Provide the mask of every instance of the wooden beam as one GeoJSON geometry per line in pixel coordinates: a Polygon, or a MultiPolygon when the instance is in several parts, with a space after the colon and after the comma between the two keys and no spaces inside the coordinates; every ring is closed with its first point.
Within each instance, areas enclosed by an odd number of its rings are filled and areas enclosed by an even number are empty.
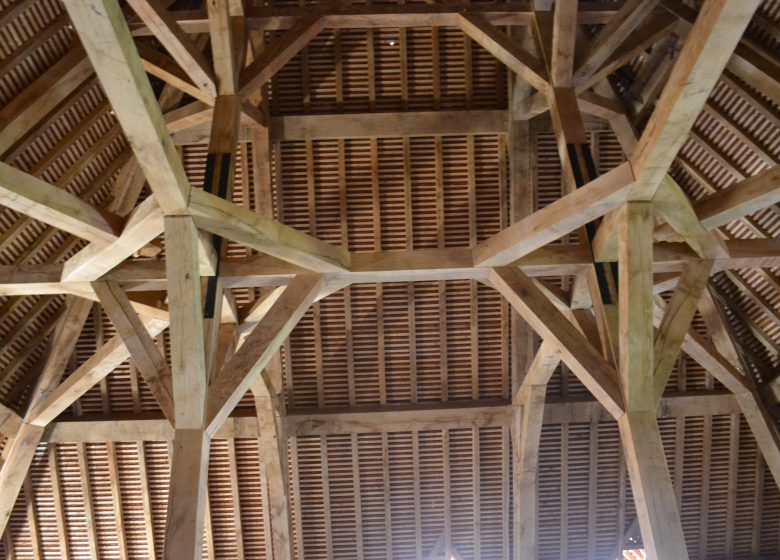
{"type": "Polygon", "coordinates": [[[157,50],[145,44],[136,45],[144,70],[149,74],[162,80],[171,86],[192,97],[209,105],[213,105],[215,98],[196,86],[187,75],[175,61],[157,50]]]}
{"type": "Polygon", "coordinates": [[[15,434],[22,424],[22,418],[16,412],[4,405],[0,403],[0,434],[10,438],[15,434]]]}
{"type": "Polygon", "coordinates": [[[131,0],[127,2],[184,71],[195,86],[213,99],[217,93],[214,76],[209,63],[190,37],[186,34],[176,22],[174,15],[169,12],[159,0],[131,0]]]}
{"type": "MultiPolygon", "coordinates": [[[[762,455],[773,476],[776,484],[780,487],[780,438],[775,420],[771,417],[752,380],[748,377],[744,377],[745,382],[740,386],[735,386],[733,390],[740,408],[752,431],[762,455]]],[[[711,338],[721,356],[725,356],[727,363],[737,368],[731,375],[739,375],[741,362],[737,345],[723,315],[710,290],[705,290],[699,302],[699,310],[706,324],[711,338]]],[[[750,373],[742,371],[746,376],[750,373]]]]}
{"type": "Polygon", "coordinates": [[[159,236],[163,229],[162,215],[155,199],[150,196],[135,209],[126,222],[122,232],[116,240],[110,244],[92,243],[67,260],[62,270],[62,279],[66,281],[83,281],[88,282],[99,278],[130,257],[146,245],[159,236]]]}
{"type": "Polygon", "coordinates": [[[68,99],[93,73],[81,47],[74,46],[41,76],[31,84],[25,88],[23,93],[4,106],[0,113],[0,157],[7,158],[24,139],[37,130],[40,123],[64,101],[68,99]]]}
{"type": "Polygon", "coordinates": [[[278,406],[274,406],[274,401],[278,400],[278,395],[269,393],[262,380],[256,380],[253,388],[257,415],[258,445],[264,468],[268,499],[268,521],[270,528],[272,555],[272,560],[291,560],[294,556],[292,533],[292,521],[289,500],[288,464],[287,455],[287,422],[280,415],[278,406]]]}
{"type": "Polygon", "coordinates": [[[268,386],[272,387],[264,374],[265,367],[311,304],[325,288],[324,278],[319,275],[301,275],[290,285],[255,329],[241,348],[219,373],[209,388],[206,409],[206,421],[207,431],[212,435],[222,425],[233,409],[247,391],[256,377],[262,374],[268,386]]]}
{"type": "Polygon", "coordinates": [[[584,225],[602,216],[617,207],[626,200],[634,179],[631,164],[625,163],[573,192],[568,194],[500,232],[474,248],[474,266],[505,266],[584,225]]]}
{"type": "Polygon", "coordinates": [[[106,244],[117,239],[113,228],[102,214],[90,204],[64,190],[39,179],[0,161],[0,204],[32,218],[82,238],[106,244]]]}
{"type": "MultiPolygon", "coordinates": [[[[776,104],[780,103],[780,69],[776,61],[759,50],[748,40],[741,40],[729,59],[726,67],[729,72],[737,76],[746,83],[754,87],[776,104]]],[[[679,0],[663,0],[663,7],[677,16],[682,24],[688,28],[692,27],[697,19],[697,12],[679,0]]]]}
{"type": "Polygon", "coordinates": [[[618,420],[622,440],[644,546],[649,559],[661,559],[672,558],[684,560],[688,558],[679,512],[654,411],[630,411],[618,420]]]}
{"type": "Polygon", "coordinates": [[[653,327],[650,319],[653,305],[652,242],[653,215],[650,203],[629,202],[618,212],[619,280],[619,358],[621,383],[626,401],[626,408],[631,410],[646,411],[655,409],[655,401],[652,397],[653,379],[653,327]]]}
{"type": "Polygon", "coordinates": [[[166,216],[165,221],[166,246],[170,255],[166,264],[170,312],[171,346],[171,363],[176,433],[175,432],[166,527],[165,557],[200,558],[202,553],[210,440],[203,427],[208,376],[204,344],[204,310],[202,302],[198,260],[198,230],[189,216],[166,216]]]}
{"type": "Polygon", "coordinates": [[[349,262],[349,254],[340,249],[278,222],[264,217],[204,191],[197,190],[192,192],[190,200],[190,210],[196,223],[200,228],[310,270],[318,272],[333,272],[344,271],[349,262]]]}
{"type": "Polygon", "coordinates": [[[780,202],[780,167],[774,166],[751,177],[735,183],[730,186],[694,203],[694,208],[702,224],[708,229],[714,229],[722,226],[780,202]]]}
{"type": "MultiPolygon", "coordinates": [[[[740,394],[750,390],[749,382],[734,366],[707,341],[695,331],[689,330],[683,339],[682,350],[702,366],[732,393],[740,394]]],[[[667,306],[657,298],[655,300],[653,322],[657,329],[660,325],[667,306]]]]}
{"type": "Polygon", "coordinates": [[[166,263],[170,313],[171,337],[171,363],[173,378],[173,391],[177,429],[200,429],[203,423],[207,378],[204,350],[203,315],[201,300],[201,287],[197,261],[197,230],[191,218],[184,216],[170,216],[165,219],[166,246],[171,256],[166,263]]]}
{"type": "Polygon", "coordinates": [[[538,90],[544,92],[550,87],[546,71],[542,62],[523,49],[499,29],[478,15],[470,14],[461,14],[458,19],[458,25],[463,32],[502,62],[511,70],[538,90]]]}
{"type": "Polygon", "coordinates": [[[171,373],[166,361],[121,287],[114,282],[96,282],[92,285],[106,313],[111,320],[138,370],[142,375],[166,418],[173,423],[175,419],[174,412],[173,393],[171,373]]]}
{"type": "Polygon", "coordinates": [[[687,265],[678,283],[674,293],[666,309],[662,320],[656,334],[654,344],[654,369],[652,378],[654,398],[655,402],[660,401],[673,368],[679,356],[683,340],[689,329],[701,296],[707,285],[712,269],[712,261],[702,261],[687,265]]]}
{"type": "Polygon", "coordinates": [[[647,17],[655,8],[660,0],[627,0],[611,20],[601,29],[589,48],[587,56],[577,70],[574,80],[575,85],[579,85],[598,70],[632,33],[647,17]]]}
{"type": "MultiPolygon", "coordinates": [[[[483,4],[473,4],[464,9],[462,5],[446,4],[405,4],[401,5],[361,4],[334,6],[323,15],[325,29],[361,29],[427,27],[457,27],[457,19],[461,13],[478,14],[496,26],[531,25],[534,10],[530,3],[511,0],[507,2],[490,2],[483,4]]],[[[249,30],[275,30],[290,29],[302,18],[311,14],[310,7],[291,5],[290,6],[258,7],[247,8],[244,13],[249,30]]],[[[580,25],[599,25],[607,23],[617,12],[622,3],[580,2],[578,21],[580,25]]],[[[177,23],[188,33],[204,33],[208,31],[207,13],[202,10],[178,10],[174,13],[177,23]]],[[[133,25],[133,35],[146,37],[152,33],[145,25],[133,25]]]]}
{"type": "Polygon", "coordinates": [[[705,3],[693,26],[636,149],[631,159],[637,181],[632,191],[632,198],[647,200],[651,199],[689,133],[696,119],[727,62],[759,4],[759,0],[715,0],[705,3]]]}
{"type": "Polygon", "coordinates": [[[231,19],[229,0],[215,0],[207,3],[207,8],[209,23],[209,31],[214,68],[217,78],[217,91],[219,96],[232,96],[237,93],[238,73],[244,64],[243,55],[239,61],[235,58],[246,50],[238,47],[240,42],[245,42],[243,37],[234,37],[237,31],[243,35],[243,28],[244,19],[241,15],[231,19]]]}
{"type": "Polygon", "coordinates": [[[34,457],[35,451],[43,435],[44,428],[26,423],[22,423],[14,438],[8,443],[9,448],[5,454],[7,458],[0,468],[0,514],[0,531],[5,532],[19,493],[26,478],[34,457]]]}
{"type": "Polygon", "coordinates": [[[182,429],[176,428],[173,440],[173,456],[171,462],[171,481],[169,489],[164,551],[164,558],[184,558],[197,560],[201,559],[204,527],[209,457],[210,439],[202,429],[182,429]]]}
{"type": "MultiPolygon", "coordinates": [[[[352,255],[352,265],[349,271],[327,274],[330,283],[374,283],[455,280],[487,280],[490,267],[474,267],[470,248],[445,249],[359,253],[352,255]]],[[[89,281],[62,281],[63,266],[58,264],[0,266],[0,296],[75,294],[89,299],[98,300],[89,281]]],[[[284,286],[289,285],[296,275],[308,273],[306,269],[263,255],[225,259],[220,266],[220,276],[226,288],[284,286]]],[[[537,249],[513,263],[528,277],[569,276],[580,274],[592,265],[592,256],[578,244],[556,244],[537,249]]],[[[780,240],[774,239],[747,239],[726,241],[727,257],[714,259],[714,270],[769,268],[780,266],[780,240]]],[[[121,264],[107,274],[104,279],[116,281],[128,292],[166,290],[165,260],[142,259],[121,264]]],[[[682,271],[689,262],[703,260],[686,243],[676,242],[654,243],[654,275],[668,276],[682,271]]],[[[133,306],[143,314],[150,310],[134,301],[133,306]]],[[[658,285],[661,292],[671,288],[658,285]]]]}
{"type": "Polygon", "coordinates": [[[288,62],[310,42],[324,28],[324,23],[319,14],[310,14],[302,17],[285,33],[283,37],[264,50],[251,64],[242,70],[239,82],[240,86],[239,95],[242,100],[246,100],[258,90],[267,82],[288,62]]]}
{"type": "Polygon", "coordinates": [[[565,317],[528,277],[514,269],[492,269],[489,278],[490,284],[506,297],[510,304],[542,338],[555,344],[564,362],[597,399],[618,419],[624,412],[623,401],[618,384],[616,372],[582,334],[573,327],[565,317]]]}
{"type": "MultiPolygon", "coordinates": [[[[473,427],[510,427],[513,421],[514,406],[506,399],[483,399],[479,401],[436,403],[429,403],[412,407],[396,405],[327,409],[291,409],[284,418],[288,437],[320,436],[324,435],[420,431],[450,429],[469,429],[473,427]]],[[[173,441],[176,431],[162,415],[147,414],[130,417],[120,415],[103,418],[64,417],[52,423],[44,432],[42,441],[56,443],[90,442],[173,441]]],[[[657,418],[685,418],[739,413],[740,409],[735,394],[722,391],[693,391],[666,395],[661,401],[656,411],[657,418]]],[[[614,420],[610,413],[595,399],[574,397],[565,400],[553,399],[545,403],[543,424],[606,422],[614,420]]],[[[241,415],[231,416],[215,434],[215,439],[257,439],[260,434],[256,415],[246,416],[246,411],[241,411],[241,415]]]]}
{"type": "Polygon", "coordinates": [[[294,115],[272,117],[270,123],[270,132],[273,141],[336,138],[394,137],[443,135],[448,134],[502,134],[506,132],[508,118],[506,110],[468,110],[466,111],[427,111],[294,115]]]}
{"type": "Polygon", "coordinates": [[[727,254],[727,249],[723,240],[702,224],[688,197],[682,189],[670,176],[666,175],[662,180],[653,200],[653,207],[672,229],[702,257],[708,259],[716,258],[727,254]]]}
{"type": "Polygon", "coordinates": [[[190,187],[185,171],[166,129],[163,116],[144,70],[123,15],[117,0],[67,0],[65,4],[66,8],[100,80],[104,90],[143,170],[149,184],[161,208],[166,214],[185,213],[190,192],[190,187]]]}
{"type": "MultiPolygon", "coordinates": [[[[28,415],[30,423],[41,426],[47,425],[76,401],[80,397],[119,366],[131,357],[120,336],[115,336],[99,348],[96,352],[74,371],[63,382],[49,390],[30,410],[28,415]]],[[[168,322],[158,317],[144,317],[143,322],[152,337],[156,336],[168,326],[168,322]]]]}
{"type": "Polygon", "coordinates": [[[513,403],[512,433],[514,454],[515,474],[513,485],[515,489],[514,518],[515,559],[536,558],[538,554],[538,498],[539,448],[544,417],[547,383],[560,362],[560,354],[553,343],[544,340],[529,368],[519,394],[519,402],[513,403]]]}
{"type": "Polygon", "coordinates": [[[555,3],[553,16],[552,55],[550,63],[550,76],[552,83],[555,87],[571,87],[573,72],[577,31],[577,1],[563,0],[555,3]]]}
{"type": "Polygon", "coordinates": [[[30,409],[25,416],[5,455],[7,460],[0,467],[0,535],[5,531],[17,498],[26,477],[34,456],[35,450],[43,434],[43,427],[33,421],[32,408],[44,400],[47,394],[58,386],[73,352],[91,307],[91,302],[72,297],[68,297],[65,304],[65,311],[57,322],[57,326],[49,342],[45,364],[33,390],[30,401],[30,409]]]}
{"type": "Polygon", "coordinates": [[[678,508],[655,415],[656,403],[653,374],[654,367],[653,326],[649,318],[653,312],[652,237],[654,225],[651,202],[628,202],[618,214],[620,360],[620,374],[627,411],[618,422],[644,545],[651,559],[676,558],[684,559],[688,557],[678,508]]]}

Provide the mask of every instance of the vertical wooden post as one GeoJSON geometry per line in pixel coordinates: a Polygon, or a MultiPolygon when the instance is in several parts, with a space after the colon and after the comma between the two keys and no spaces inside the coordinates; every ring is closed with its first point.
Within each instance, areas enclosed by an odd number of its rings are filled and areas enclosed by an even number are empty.
{"type": "Polygon", "coordinates": [[[654,335],[651,317],[653,313],[652,250],[654,222],[650,203],[629,202],[620,210],[618,240],[619,262],[619,353],[620,374],[627,412],[618,421],[644,545],[650,560],[688,559],[679,511],[656,418],[656,401],[653,381],[654,349],[654,335]]]}

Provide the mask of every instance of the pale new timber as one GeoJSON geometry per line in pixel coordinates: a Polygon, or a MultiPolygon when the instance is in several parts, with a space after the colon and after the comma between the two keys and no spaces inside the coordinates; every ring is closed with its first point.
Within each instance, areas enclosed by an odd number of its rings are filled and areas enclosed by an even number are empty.
{"type": "Polygon", "coordinates": [[[111,102],[116,115],[155,196],[162,210],[168,214],[185,212],[190,191],[190,186],[177,152],[166,129],[162,113],[145,72],[117,0],[68,0],[65,5],[72,22],[79,35],[106,94],[111,102]]]}

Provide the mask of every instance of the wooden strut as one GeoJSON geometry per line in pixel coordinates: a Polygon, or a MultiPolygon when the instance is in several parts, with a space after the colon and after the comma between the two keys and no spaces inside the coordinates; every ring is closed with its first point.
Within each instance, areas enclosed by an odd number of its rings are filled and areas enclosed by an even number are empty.
{"type": "MultiPolygon", "coordinates": [[[[574,69],[574,41],[558,33],[547,42],[545,13],[531,12],[539,40],[539,58],[514,44],[493,22],[510,16],[435,12],[439,21],[445,16],[548,97],[570,193],[470,250],[356,256],[230,203],[242,102],[333,19],[321,14],[292,26],[285,39],[241,74],[242,56],[234,68],[233,30],[228,0],[209,2],[209,21],[216,69],[213,73],[182,31],[201,24],[177,22],[154,0],[134,0],[130,3],[199,89],[215,100],[204,192],[192,189],[152,92],[129,28],[115,0],[66,1],[66,7],[138,159],[155,196],[138,207],[119,233],[113,218],[53,186],[4,164],[0,165],[0,194],[12,209],[94,242],[67,265],[0,271],[0,293],[70,293],[67,311],[57,328],[44,372],[24,417],[0,408],[0,428],[14,435],[8,458],[0,470],[0,533],[6,525],[38,443],[46,438],[44,427],[129,355],[150,383],[167,419],[164,428],[174,441],[165,557],[201,556],[210,440],[240,423],[224,428],[233,409],[250,385],[266,410],[279,391],[266,369],[299,319],[316,300],[353,282],[398,282],[400,270],[408,280],[468,278],[489,281],[545,340],[511,406],[523,406],[521,427],[515,426],[521,493],[534,502],[540,429],[545,415],[544,388],[560,359],[566,363],[619,425],[648,558],[688,558],[657,422],[657,413],[672,360],[681,348],[705,364],[731,390],[755,433],[775,477],[780,482],[780,447],[754,389],[720,352],[688,330],[695,308],[712,271],[754,263],[778,263],[780,251],[775,239],[759,244],[709,242],[707,230],[778,201],[777,168],[747,180],[738,195],[729,190],[675,216],[660,198],[657,205],[671,227],[684,235],[692,250],[653,245],[653,202],[658,195],[676,196],[665,175],[758,3],[754,0],[712,2],[705,6],[706,16],[696,21],[649,124],[629,162],[598,178],[579,112],[577,82],[590,78],[646,13],[632,15],[628,1],[607,24],[621,40],[599,35],[582,67],[574,69]],[[223,289],[243,285],[288,285],[247,328],[248,343],[222,364],[217,358],[223,289]],[[531,277],[563,271],[591,272],[590,292],[597,309],[601,347],[597,349],[572,310],[553,300],[531,277]],[[59,382],[87,314],[90,299],[100,299],[120,333],[63,382],[59,382]],[[166,263],[127,265],[108,272],[160,233],[164,225],[168,258],[166,263]],[[225,259],[228,238],[269,253],[256,268],[225,259]],[[614,210],[617,255],[596,254],[598,219],[614,210]],[[129,299],[125,291],[167,287],[170,300],[168,313],[129,299]],[[683,271],[669,306],[653,299],[655,273],[683,271]],[[172,371],[168,371],[151,338],[169,325],[172,333],[172,371]],[[548,247],[549,242],[582,228],[582,248],[548,247]],[[202,251],[214,256],[201,303],[202,251]],[[651,317],[663,328],[654,336],[651,317]],[[211,233],[205,248],[201,229],[211,233]],[[744,257],[748,244],[755,252],[744,257]]],[[[517,536],[527,554],[534,555],[535,515],[518,517],[517,536]]],[[[554,16],[559,25],[577,26],[578,16],[571,3],[557,2],[554,16]]],[[[288,418],[284,427],[301,434],[337,428],[323,420],[314,425],[288,418]]],[[[289,556],[290,535],[279,535],[274,558],[289,556]]],[[[255,425],[255,432],[269,438],[276,426],[255,425]]],[[[55,435],[68,429],[58,422],[52,431],[55,435]]],[[[378,424],[382,416],[358,421],[378,424]]]]}

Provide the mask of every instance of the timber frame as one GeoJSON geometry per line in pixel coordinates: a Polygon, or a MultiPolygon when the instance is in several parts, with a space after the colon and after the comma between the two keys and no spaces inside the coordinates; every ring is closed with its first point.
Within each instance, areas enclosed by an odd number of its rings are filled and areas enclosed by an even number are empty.
{"type": "MultiPolygon", "coordinates": [[[[80,40],[68,72],[95,73],[132,152],[124,154],[112,204],[100,208],[31,172],[0,162],[0,204],[89,243],[60,262],[0,266],[0,296],[64,296],[64,310],[54,324],[40,372],[22,412],[0,407],[0,433],[8,438],[0,471],[0,533],[6,530],[41,442],[171,441],[171,469],[164,548],[157,553],[167,558],[198,558],[213,545],[202,540],[209,521],[208,474],[212,440],[256,438],[261,452],[270,554],[276,560],[302,558],[300,511],[291,507],[288,444],[306,435],[381,433],[387,463],[387,431],[507,428],[512,448],[513,559],[538,557],[537,500],[542,431],[545,423],[616,421],[647,559],[689,558],[679,502],[657,419],[699,414],[743,414],[776,485],[780,485],[780,434],[769,409],[780,393],[768,378],[760,385],[731,334],[712,276],[780,267],[780,238],[732,238],[718,229],[780,203],[780,174],[775,163],[695,202],[669,174],[724,70],[748,82],[757,74],[775,102],[779,86],[751,65],[754,47],[740,39],[759,6],[759,0],[705,0],[698,15],[677,2],[627,0],[614,6],[588,2],[478,4],[467,8],[438,4],[365,5],[349,2],[321,4],[316,10],[244,7],[242,1],[208,0],[204,11],[172,11],[161,0],[130,0],[124,10],[116,0],[64,0],[67,15],[80,40]],[[270,182],[273,142],[302,139],[458,134],[502,134],[508,144],[510,183],[525,182],[529,119],[549,111],[562,171],[563,196],[537,210],[530,199],[514,202],[511,224],[471,246],[399,251],[351,251],[274,219],[270,182]],[[339,410],[288,409],[282,353],[290,363],[288,338],[307,312],[327,296],[356,285],[456,281],[481,282],[499,292],[512,311],[513,354],[505,399],[480,399],[478,386],[472,403],[410,404],[406,410],[387,405],[339,410]],[[509,109],[287,116],[271,115],[268,83],[324,29],[454,27],[505,65],[511,74],[509,109]],[[162,414],[106,421],[74,418],[69,412],[77,401],[128,359],[148,386],[162,414]],[[652,110],[642,112],[643,132],[636,134],[629,110],[607,77],[650,48],[676,35],[682,43],[652,110]],[[725,388],[702,396],[664,393],[682,351],[725,388]],[[69,371],[68,363],[95,302],[102,308],[117,331],[90,357],[69,371]],[[599,174],[587,131],[594,121],[584,113],[607,121],[622,147],[625,161],[599,174]],[[550,378],[563,364],[592,395],[581,403],[545,402],[550,378]],[[233,202],[241,142],[252,144],[256,211],[233,202]],[[203,189],[195,186],[182,161],[181,145],[207,144],[203,189]],[[263,296],[243,308],[235,305],[230,290],[259,287],[263,296]],[[553,286],[548,277],[577,277],[568,292],[553,286]],[[236,409],[250,393],[257,411],[251,418],[236,409]],[[186,105],[165,103],[176,89],[194,99],[186,105]],[[697,312],[707,319],[707,338],[691,326],[697,312]],[[229,242],[255,251],[244,258],[229,254],[229,242]],[[261,32],[279,31],[281,37],[264,50],[261,32]],[[155,95],[148,74],[165,83],[165,96],[155,95]],[[585,25],[604,25],[592,41],[582,33],[585,25]],[[522,37],[506,34],[502,25],[524,30],[522,37]],[[169,353],[155,340],[167,331],[169,353]],[[211,59],[202,54],[206,34],[210,39],[211,59]],[[158,258],[160,235],[164,235],[165,258],[158,258]],[[152,193],[141,200],[145,182],[152,193]]],[[[25,109],[0,132],[0,152],[8,162],[29,128],[25,109]]],[[[432,553],[461,557],[446,528],[432,553]]]]}

